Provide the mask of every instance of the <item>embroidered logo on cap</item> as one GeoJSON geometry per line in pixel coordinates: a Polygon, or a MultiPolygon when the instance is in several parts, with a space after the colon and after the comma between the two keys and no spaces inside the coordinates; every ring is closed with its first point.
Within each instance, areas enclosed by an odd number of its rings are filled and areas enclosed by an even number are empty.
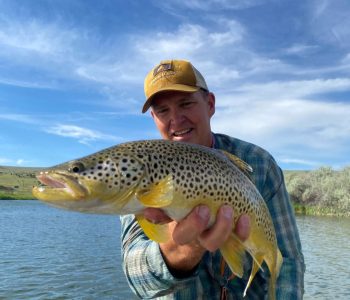
{"type": "Polygon", "coordinates": [[[171,62],[169,63],[163,63],[159,65],[154,69],[153,74],[154,77],[161,72],[166,71],[172,70],[172,64],[171,62]]]}

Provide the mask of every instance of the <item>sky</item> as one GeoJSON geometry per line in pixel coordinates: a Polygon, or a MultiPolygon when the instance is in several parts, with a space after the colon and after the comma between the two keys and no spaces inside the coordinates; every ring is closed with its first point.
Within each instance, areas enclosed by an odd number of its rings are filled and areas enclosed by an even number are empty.
{"type": "Polygon", "coordinates": [[[163,59],[183,59],[191,61],[206,79],[208,87],[216,95],[216,112],[212,119],[212,132],[223,133],[261,146],[272,154],[282,169],[315,169],[324,166],[340,169],[350,164],[350,2],[346,0],[188,0],[184,1],[124,0],[38,0],[34,1],[0,0],[0,165],[31,167],[46,167],[84,156],[122,142],[161,138],[149,113],[142,114],[141,109],[144,102],[143,81],[147,73],[163,59]]]}

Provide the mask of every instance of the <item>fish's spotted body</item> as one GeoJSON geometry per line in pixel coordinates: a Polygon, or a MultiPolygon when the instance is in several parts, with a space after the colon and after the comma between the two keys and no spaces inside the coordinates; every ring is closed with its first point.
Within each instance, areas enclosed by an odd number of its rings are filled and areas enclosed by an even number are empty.
{"type": "Polygon", "coordinates": [[[218,208],[226,203],[234,208],[234,224],[243,213],[249,215],[251,222],[251,232],[249,238],[242,243],[233,232],[220,251],[233,273],[242,278],[243,273],[243,255],[247,250],[253,258],[252,272],[247,285],[247,289],[260,266],[265,260],[270,272],[269,299],[275,299],[275,284],[282,261],[282,257],[278,249],[274,227],[267,207],[261,195],[245,173],[250,173],[250,167],[232,154],[198,145],[162,140],[149,140],[121,144],[101,151],[83,158],[68,162],[43,171],[37,177],[45,186],[33,187],[33,193],[35,197],[59,207],[85,212],[115,214],[135,214],[140,225],[149,238],[158,242],[164,242],[170,238],[166,225],[154,225],[143,218],[142,212],[145,207],[154,207],[163,209],[171,219],[182,220],[196,205],[203,204],[209,207],[211,214],[209,225],[213,225],[218,208]]]}

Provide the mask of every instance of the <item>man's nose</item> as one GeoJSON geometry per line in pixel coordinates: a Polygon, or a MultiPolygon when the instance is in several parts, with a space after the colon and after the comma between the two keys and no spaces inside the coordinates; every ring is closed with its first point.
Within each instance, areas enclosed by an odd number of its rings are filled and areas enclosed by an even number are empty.
{"type": "Polygon", "coordinates": [[[178,109],[172,109],[171,112],[170,117],[170,121],[172,125],[176,125],[184,121],[185,117],[183,113],[178,109]]]}

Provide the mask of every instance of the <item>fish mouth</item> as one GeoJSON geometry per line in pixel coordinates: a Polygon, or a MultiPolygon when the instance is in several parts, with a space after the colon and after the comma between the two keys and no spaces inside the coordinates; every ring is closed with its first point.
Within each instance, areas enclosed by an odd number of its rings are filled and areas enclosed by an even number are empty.
{"type": "Polygon", "coordinates": [[[32,192],[34,196],[40,200],[51,202],[56,202],[70,200],[75,200],[84,199],[88,194],[87,189],[80,184],[77,178],[65,173],[56,173],[42,172],[36,176],[41,184],[37,186],[34,186],[32,192]]]}

